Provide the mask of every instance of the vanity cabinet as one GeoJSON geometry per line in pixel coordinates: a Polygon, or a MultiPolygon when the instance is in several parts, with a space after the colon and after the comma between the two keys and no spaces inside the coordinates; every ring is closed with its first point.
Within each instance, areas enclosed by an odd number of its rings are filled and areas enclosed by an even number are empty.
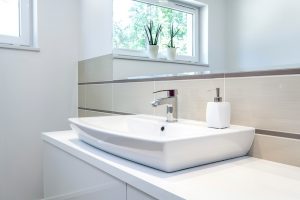
{"type": "Polygon", "coordinates": [[[156,200],[148,195],[104,172],[79,159],[52,145],[44,141],[44,159],[43,161],[44,169],[43,173],[44,177],[44,199],[47,200],[89,200],[156,200]]]}
{"type": "Polygon", "coordinates": [[[127,200],[158,200],[141,191],[127,184],[127,200]]]}
{"type": "Polygon", "coordinates": [[[78,159],[62,150],[47,143],[44,143],[44,194],[45,200],[60,200],[64,199],[77,200],[126,200],[126,183],[123,182],[103,172],[79,159],[78,159]]]}

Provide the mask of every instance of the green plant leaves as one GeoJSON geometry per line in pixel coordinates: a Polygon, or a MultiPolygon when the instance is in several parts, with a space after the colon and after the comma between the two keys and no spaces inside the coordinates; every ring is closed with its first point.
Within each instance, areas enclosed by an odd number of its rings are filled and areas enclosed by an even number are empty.
{"type": "Polygon", "coordinates": [[[157,31],[153,30],[155,29],[154,24],[152,20],[150,20],[149,24],[144,27],[148,42],[149,45],[157,45],[158,43],[159,38],[160,34],[162,31],[162,25],[159,24],[156,30],[157,31]],[[155,36],[153,39],[153,33],[155,32],[155,36]]]}
{"type": "Polygon", "coordinates": [[[178,28],[177,27],[175,31],[174,26],[174,24],[172,23],[170,27],[169,34],[170,40],[167,46],[170,48],[175,48],[174,39],[179,32],[181,30],[178,28]]]}

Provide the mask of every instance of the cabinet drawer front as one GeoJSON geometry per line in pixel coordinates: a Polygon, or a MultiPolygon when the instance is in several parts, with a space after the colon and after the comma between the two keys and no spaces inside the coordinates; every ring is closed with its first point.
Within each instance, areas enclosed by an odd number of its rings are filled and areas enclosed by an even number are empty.
{"type": "Polygon", "coordinates": [[[44,143],[44,192],[45,200],[94,200],[126,200],[126,184],[123,182],[94,167],[75,157],[47,143],[44,143]]]}

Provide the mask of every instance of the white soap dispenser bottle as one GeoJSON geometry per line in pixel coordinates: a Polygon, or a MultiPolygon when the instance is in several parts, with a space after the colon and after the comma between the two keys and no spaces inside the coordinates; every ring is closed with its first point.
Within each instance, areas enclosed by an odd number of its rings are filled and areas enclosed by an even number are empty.
{"type": "Polygon", "coordinates": [[[231,111],[230,113],[231,107],[229,102],[224,102],[222,101],[222,97],[220,97],[220,88],[216,88],[216,97],[214,98],[214,102],[208,102],[207,105],[206,116],[207,126],[210,128],[222,129],[227,128],[230,126],[230,121],[231,111]]]}

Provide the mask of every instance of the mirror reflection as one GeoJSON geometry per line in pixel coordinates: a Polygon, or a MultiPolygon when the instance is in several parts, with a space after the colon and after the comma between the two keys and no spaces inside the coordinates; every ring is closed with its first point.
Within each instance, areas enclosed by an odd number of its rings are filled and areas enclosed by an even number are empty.
{"type": "Polygon", "coordinates": [[[182,0],[178,1],[140,0],[113,0],[113,62],[115,79],[156,76],[189,75],[203,73],[220,73],[297,68],[300,62],[300,19],[299,9],[300,1],[294,0],[214,0],[182,0]]]}

